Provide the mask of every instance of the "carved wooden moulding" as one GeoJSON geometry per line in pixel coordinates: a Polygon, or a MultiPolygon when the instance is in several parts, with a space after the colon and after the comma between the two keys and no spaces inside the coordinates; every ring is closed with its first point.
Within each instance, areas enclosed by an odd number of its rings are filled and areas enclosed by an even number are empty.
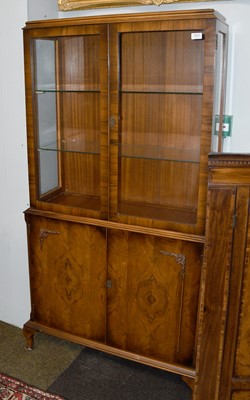
{"type": "Polygon", "coordinates": [[[159,6],[162,4],[183,3],[188,2],[194,2],[192,3],[203,1],[210,1],[208,0],[118,0],[115,1],[111,0],[58,0],[58,6],[60,11],[67,11],[85,9],[103,8],[114,7],[136,6],[155,5],[159,6]]]}

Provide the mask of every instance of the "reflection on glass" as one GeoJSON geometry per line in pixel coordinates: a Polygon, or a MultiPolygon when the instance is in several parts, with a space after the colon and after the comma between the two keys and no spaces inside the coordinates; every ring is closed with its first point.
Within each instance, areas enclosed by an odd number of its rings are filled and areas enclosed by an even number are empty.
{"type": "MultiPolygon", "coordinates": [[[[37,111],[38,147],[40,148],[47,145],[51,140],[55,141],[57,136],[56,105],[56,98],[54,93],[47,93],[43,96],[37,96],[37,111]]],[[[36,69],[36,85],[49,88],[55,88],[55,45],[54,40],[41,40],[39,39],[35,41],[36,69]]],[[[58,161],[57,154],[49,153],[46,154],[39,152],[38,156],[39,170],[39,192],[40,196],[58,187],[59,183],[58,178],[58,161]]]]}

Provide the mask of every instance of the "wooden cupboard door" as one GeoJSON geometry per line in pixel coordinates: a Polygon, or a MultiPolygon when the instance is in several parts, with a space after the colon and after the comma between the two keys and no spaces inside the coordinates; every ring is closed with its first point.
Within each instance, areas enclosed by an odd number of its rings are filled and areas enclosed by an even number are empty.
{"type": "Polygon", "coordinates": [[[105,296],[106,270],[106,234],[101,229],[90,226],[32,216],[28,216],[28,235],[30,266],[31,301],[32,305],[31,320],[44,325],[87,338],[104,341],[105,335],[105,316],[106,300],[105,296]]]}
{"type": "Polygon", "coordinates": [[[201,244],[168,239],[141,234],[110,230],[108,234],[108,274],[107,335],[107,343],[115,347],[168,362],[175,362],[190,365],[192,360],[195,337],[196,320],[200,277],[200,264],[202,249],[201,244]]]}

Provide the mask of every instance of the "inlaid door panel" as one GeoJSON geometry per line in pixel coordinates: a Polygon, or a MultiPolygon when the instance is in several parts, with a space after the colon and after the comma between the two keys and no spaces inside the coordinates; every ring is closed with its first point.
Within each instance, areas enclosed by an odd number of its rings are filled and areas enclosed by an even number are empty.
{"type": "Polygon", "coordinates": [[[135,233],[111,230],[108,234],[108,269],[107,342],[113,346],[164,361],[190,364],[194,345],[200,274],[200,258],[202,249],[200,244],[168,239],[135,233]]]}
{"type": "Polygon", "coordinates": [[[31,216],[28,216],[29,248],[32,310],[31,319],[36,322],[67,332],[80,335],[84,337],[103,341],[105,336],[105,323],[106,301],[105,293],[106,273],[106,234],[99,228],[85,225],[31,216]]]}

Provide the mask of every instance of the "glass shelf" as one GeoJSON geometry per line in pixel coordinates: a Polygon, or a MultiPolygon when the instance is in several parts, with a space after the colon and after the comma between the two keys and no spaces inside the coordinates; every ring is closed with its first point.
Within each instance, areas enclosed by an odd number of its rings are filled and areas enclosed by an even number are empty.
{"type": "Polygon", "coordinates": [[[182,148],[172,148],[163,146],[145,145],[124,144],[120,145],[121,149],[120,157],[149,159],[164,160],[181,162],[200,163],[200,154],[199,149],[186,148],[180,149],[182,148]]]}
{"type": "Polygon", "coordinates": [[[187,94],[202,95],[203,93],[203,86],[201,85],[193,86],[195,85],[169,85],[165,86],[159,85],[134,85],[130,84],[132,85],[122,85],[121,88],[121,93],[135,93],[156,94],[187,94]]]}
{"type": "Polygon", "coordinates": [[[81,139],[77,139],[73,138],[75,139],[63,139],[49,143],[41,145],[38,147],[38,151],[50,151],[69,152],[73,152],[98,155],[100,154],[100,148],[99,144],[91,142],[87,142],[81,139]]]}
{"type": "Polygon", "coordinates": [[[63,85],[55,87],[55,85],[43,85],[36,88],[35,92],[36,94],[51,93],[61,93],[66,92],[71,93],[69,92],[78,93],[100,93],[100,90],[99,85],[90,85],[92,84],[84,85],[76,85],[70,84],[68,85],[63,85]]]}

